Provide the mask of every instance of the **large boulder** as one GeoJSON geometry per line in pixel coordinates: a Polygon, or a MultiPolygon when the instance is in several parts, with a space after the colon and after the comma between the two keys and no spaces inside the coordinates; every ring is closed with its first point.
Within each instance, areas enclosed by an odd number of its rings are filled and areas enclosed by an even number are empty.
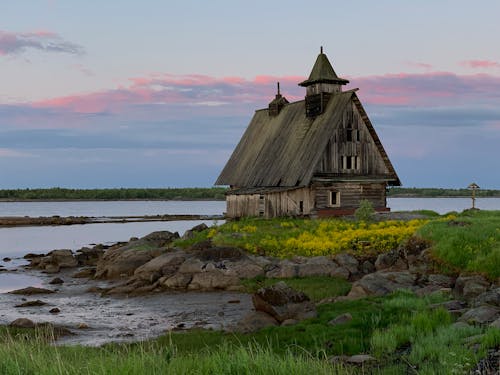
{"type": "Polygon", "coordinates": [[[59,272],[61,268],[70,268],[78,266],[78,262],[74,255],[72,251],[68,249],[61,249],[59,250],[54,250],[48,253],[46,256],[33,258],[31,260],[31,266],[39,269],[43,270],[48,273],[54,273],[59,272]]]}
{"type": "Polygon", "coordinates": [[[470,300],[474,298],[487,291],[491,283],[484,277],[480,275],[461,275],[456,279],[455,284],[454,293],[458,296],[465,298],[466,300],[470,300]]]}
{"type": "Polygon", "coordinates": [[[297,272],[299,277],[324,276],[330,276],[338,270],[339,266],[329,258],[324,256],[320,256],[307,259],[305,263],[302,263],[297,266],[297,272]]]}
{"type": "Polygon", "coordinates": [[[76,251],[76,258],[80,266],[96,266],[98,262],[104,254],[104,249],[97,247],[92,248],[84,247],[76,251]]]}
{"type": "Polygon", "coordinates": [[[263,267],[257,264],[253,261],[249,259],[244,259],[239,261],[224,261],[221,265],[221,269],[225,270],[224,272],[229,275],[233,275],[241,279],[249,279],[266,275],[263,267]]]}
{"type": "Polygon", "coordinates": [[[287,259],[281,261],[276,265],[270,268],[266,273],[266,278],[292,278],[298,276],[298,272],[299,266],[298,264],[287,259]]]}
{"type": "Polygon", "coordinates": [[[240,281],[238,277],[224,274],[222,271],[215,269],[206,272],[202,272],[193,274],[192,279],[188,286],[188,290],[198,290],[205,291],[226,289],[235,286],[240,285],[240,281]]]}
{"type": "Polygon", "coordinates": [[[354,299],[369,296],[381,296],[386,295],[398,289],[415,289],[416,276],[407,271],[393,272],[389,272],[379,271],[365,276],[353,284],[352,288],[347,297],[350,299],[354,299]]]}
{"type": "Polygon", "coordinates": [[[278,283],[269,287],[259,289],[252,297],[255,310],[264,312],[270,315],[280,323],[288,319],[301,320],[316,317],[317,315],[316,307],[304,293],[297,291],[293,289],[283,282],[278,283]]]}
{"type": "Polygon", "coordinates": [[[138,268],[134,272],[134,277],[139,279],[148,281],[152,283],[164,276],[169,277],[173,276],[177,271],[186,258],[186,254],[181,251],[174,251],[176,252],[166,253],[152,259],[138,268]]]}
{"type": "Polygon", "coordinates": [[[190,239],[194,237],[195,237],[196,233],[200,232],[209,228],[208,227],[205,223],[200,223],[202,224],[197,225],[190,229],[186,231],[182,237],[182,239],[190,239]]]}
{"type": "Polygon", "coordinates": [[[500,307],[500,288],[496,288],[491,290],[490,290],[483,293],[479,295],[472,301],[472,305],[475,306],[486,305],[484,304],[500,307]]]}
{"type": "Polygon", "coordinates": [[[500,308],[492,306],[484,305],[485,306],[480,306],[469,310],[462,315],[459,321],[465,322],[469,324],[476,324],[480,325],[487,324],[494,322],[496,319],[500,318],[500,308]]]}
{"type": "Polygon", "coordinates": [[[96,273],[95,278],[102,278],[112,279],[134,275],[135,270],[166,251],[165,246],[169,244],[175,239],[179,237],[177,233],[173,233],[166,231],[154,232],[138,240],[132,241],[123,246],[108,249],[104,256],[97,263],[96,273]]]}
{"type": "Polygon", "coordinates": [[[351,276],[351,277],[357,275],[359,271],[358,266],[359,268],[359,263],[357,259],[353,257],[353,256],[346,253],[342,253],[337,255],[336,255],[334,259],[336,263],[345,268],[350,272],[351,276]]]}
{"type": "Polygon", "coordinates": [[[255,332],[269,326],[275,326],[279,325],[276,319],[270,315],[264,312],[258,311],[254,311],[245,316],[232,330],[236,332],[245,333],[255,332]]]}

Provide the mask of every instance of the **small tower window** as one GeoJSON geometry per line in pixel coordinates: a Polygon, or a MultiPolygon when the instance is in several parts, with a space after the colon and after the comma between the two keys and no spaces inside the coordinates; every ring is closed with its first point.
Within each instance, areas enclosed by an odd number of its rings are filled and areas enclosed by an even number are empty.
{"type": "Polygon", "coordinates": [[[340,192],[336,191],[329,191],[329,206],[334,207],[340,207],[340,192]]]}

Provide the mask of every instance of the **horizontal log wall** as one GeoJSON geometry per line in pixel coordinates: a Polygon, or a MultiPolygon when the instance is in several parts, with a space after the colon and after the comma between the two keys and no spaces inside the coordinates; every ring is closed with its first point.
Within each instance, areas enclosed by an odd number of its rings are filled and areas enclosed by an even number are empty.
{"type": "Polygon", "coordinates": [[[336,191],[340,192],[340,206],[335,208],[352,209],[358,208],[360,201],[364,199],[370,201],[375,208],[386,208],[386,202],[385,183],[353,183],[339,183],[324,185],[319,185],[315,186],[315,191],[316,209],[330,209],[330,191],[336,191]]]}

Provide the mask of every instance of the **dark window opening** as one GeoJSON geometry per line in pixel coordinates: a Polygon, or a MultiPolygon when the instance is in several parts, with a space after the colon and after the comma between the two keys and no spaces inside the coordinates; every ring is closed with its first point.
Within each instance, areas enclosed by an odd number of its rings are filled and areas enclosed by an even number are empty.
{"type": "Polygon", "coordinates": [[[347,129],[346,132],[346,141],[348,142],[352,142],[353,140],[353,129],[347,129]]]}
{"type": "Polygon", "coordinates": [[[329,198],[329,205],[337,207],[340,206],[340,192],[336,191],[330,191],[329,198]]]}
{"type": "Polygon", "coordinates": [[[347,157],[346,160],[346,164],[345,169],[352,169],[352,159],[351,157],[347,157]]]}
{"type": "Polygon", "coordinates": [[[302,214],[304,211],[304,206],[303,201],[299,201],[299,212],[302,214]]]}

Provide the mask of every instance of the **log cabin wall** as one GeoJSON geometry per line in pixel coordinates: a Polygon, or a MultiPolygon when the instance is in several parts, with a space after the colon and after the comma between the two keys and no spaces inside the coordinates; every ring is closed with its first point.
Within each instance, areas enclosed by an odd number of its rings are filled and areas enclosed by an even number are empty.
{"type": "Polygon", "coordinates": [[[314,187],[316,207],[317,210],[329,209],[357,209],[361,200],[367,200],[371,202],[374,208],[380,210],[386,207],[386,182],[378,183],[341,182],[343,183],[337,183],[317,185],[314,187]],[[338,203],[336,206],[332,205],[330,196],[331,192],[339,192],[338,203]]]}
{"type": "Polygon", "coordinates": [[[277,192],[272,192],[260,194],[251,194],[227,195],[227,217],[230,218],[249,217],[248,216],[269,218],[283,216],[294,216],[309,215],[314,209],[314,194],[310,188],[301,188],[292,190],[277,192]]]}

